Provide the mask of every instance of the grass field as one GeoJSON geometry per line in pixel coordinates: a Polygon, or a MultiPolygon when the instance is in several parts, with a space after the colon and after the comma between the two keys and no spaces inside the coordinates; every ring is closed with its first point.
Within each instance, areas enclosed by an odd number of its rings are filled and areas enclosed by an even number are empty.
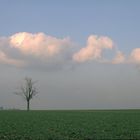
{"type": "Polygon", "coordinates": [[[109,110],[96,110],[92,111],[90,110],[84,111],[77,111],[32,111],[28,112],[24,111],[0,111],[0,140],[95,140],[106,139],[104,140],[113,139],[129,139],[140,140],[140,110],[115,110],[117,111],[109,110]]]}

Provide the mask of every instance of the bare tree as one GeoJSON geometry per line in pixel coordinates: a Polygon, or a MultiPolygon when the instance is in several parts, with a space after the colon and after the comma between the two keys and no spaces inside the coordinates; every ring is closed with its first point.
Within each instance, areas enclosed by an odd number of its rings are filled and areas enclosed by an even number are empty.
{"type": "Polygon", "coordinates": [[[26,100],[27,104],[27,111],[31,110],[30,109],[30,100],[33,99],[33,98],[38,92],[35,85],[36,82],[31,80],[33,79],[28,77],[27,77],[23,80],[25,80],[25,83],[20,86],[19,91],[15,92],[16,95],[20,95],[21,96],[26,100]]]}

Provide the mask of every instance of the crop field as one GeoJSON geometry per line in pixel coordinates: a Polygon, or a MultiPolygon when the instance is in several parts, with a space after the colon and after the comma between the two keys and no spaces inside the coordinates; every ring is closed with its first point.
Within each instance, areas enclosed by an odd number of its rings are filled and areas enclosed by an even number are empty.
{"type": "Polygon", "coordinates": [[[30,112],[22,111],[0,111],[0,140],[97,140],[104,139],[106,140],[111,139],[136,140],[140,140],[140,110],[85,110],[81,110],[77,111],[28,111],[30,112]]]}

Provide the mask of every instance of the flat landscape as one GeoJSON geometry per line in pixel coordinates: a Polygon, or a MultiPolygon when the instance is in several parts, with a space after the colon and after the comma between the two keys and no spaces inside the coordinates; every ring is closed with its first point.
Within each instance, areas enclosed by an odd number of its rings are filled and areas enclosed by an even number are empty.
{"type": "Polygon", "coordinates": [[[28,111],[30,112],[24,111],[0,111],[0,140],[83,140],[116,139],[129,139],[140,140],[140,110],[79,110],[71,111],[73,110],[65,111],[67,110],[59,111],[28,111]]]}

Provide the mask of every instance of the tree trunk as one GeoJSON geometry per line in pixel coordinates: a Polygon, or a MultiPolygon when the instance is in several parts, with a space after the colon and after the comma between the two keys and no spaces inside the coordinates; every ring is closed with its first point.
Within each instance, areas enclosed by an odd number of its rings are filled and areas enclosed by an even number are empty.
{"type": "Polygon", "coordinates": [[[31,110],[30,109],[30,101],[27,101],[27,111],[31,110]]]}

